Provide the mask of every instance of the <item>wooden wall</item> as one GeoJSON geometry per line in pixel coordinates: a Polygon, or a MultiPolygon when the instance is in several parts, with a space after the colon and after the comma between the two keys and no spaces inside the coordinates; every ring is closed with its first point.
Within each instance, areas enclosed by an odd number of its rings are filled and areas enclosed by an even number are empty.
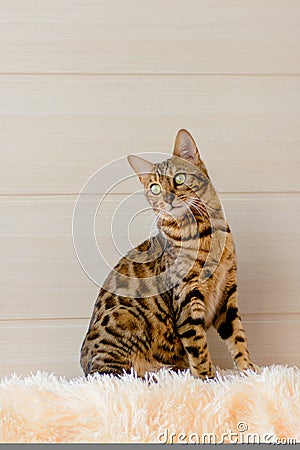
{"type": "MultiPolygon", "coordinates": [[[[171,151],[175,134],[182,127],[189,129],[195,138],[221,197],[235,236],[239,259],[240,302],[252,354],[256,363],[264,365],[276,363],[300,365],[300,276],[300,232],[300,151],[300,4],[295,0],[242,0],[189,0],[185,1],[115,0],[0,0],[0,131],[1,153],[0,176],[0,239],[1,243],[0,298],[0,375],[25,374],[39,369],[70,377],[80,375],[79,350],[98,289],[88,278],[77,261],[72,242],[72,216],[76,198],[84,183],[96,170],[112,160],[130,153],[171,151]]],[[[232,366],[227,352],[212,331],[209,344],[215,363],[225,367],[232,366]]],[[[111,196],[107,214],[111,213],[127,192],[120,192],[111,196]]],[[[107,243],[105,232],[101,237],[107,243]]]]}

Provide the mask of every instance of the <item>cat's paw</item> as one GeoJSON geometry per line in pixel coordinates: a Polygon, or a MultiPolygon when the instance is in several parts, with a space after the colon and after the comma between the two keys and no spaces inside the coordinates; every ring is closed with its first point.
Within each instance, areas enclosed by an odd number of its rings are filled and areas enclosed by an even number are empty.
{"type": "Polygon", "coordinates": [[[217,373],[213,372],[212,373],[207,375],[204,379],[204,380],[209,381],[207,380],[212,380],[216,379],[216,374],[217,373]]]}
{"type": "Polygon", "coordinates": [[[250,369],[256,373],[258,374],[262,372],[262,368],[259,366],[251,362],[249,369],[250,369]]]}
{"type": "Polygon", "coordinates": [[[256,373],[260,373],[261,372],[261,368],[257,365],[251,362],[252,361],[247,361],[241,360],[237,365],[237,369],[242,372],[246,372],[249,370],[250,370],[256,373]]]}
{"type": "Polygon", "coordinates": [[[216,374],[214,370],[212,369],[206,372],[201,372],[196,370],[192,370],[191,372],[193,376],[193,377],[198,378],[204,380],[214,379],[216,376],[216,374]]]}

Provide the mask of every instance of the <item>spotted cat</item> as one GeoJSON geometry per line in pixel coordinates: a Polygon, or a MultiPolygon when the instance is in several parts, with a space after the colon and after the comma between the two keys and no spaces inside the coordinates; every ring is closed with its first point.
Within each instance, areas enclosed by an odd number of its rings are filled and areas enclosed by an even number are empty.
{"type": "Polygon", "coordinates": [[[256,366],[251,362],[245,333],[238,307],[237,294],[237,262],[232,234],[224,215],[221,203],[212,184],[206,168],[200,156],[194,140],[188,131],[181,129],[176,136],[173,155],[163,162],[154,164],[134,155],[129,156],[128,160],[144,187],[146,197],[156,215],[158,234],[131,250],[118,262],[105,281],[96,301],[88,330],[81,348],[81,365],[85,374],[120,374],[134,370],[142,378],[148,371],[155,371],[165,366],[177,370],[190,369],[192,375],[203,379],[215,376],[205,334],[212,324],[226,344],[237,368],[242,371],[249,369],[255,370],[256,366]]]}

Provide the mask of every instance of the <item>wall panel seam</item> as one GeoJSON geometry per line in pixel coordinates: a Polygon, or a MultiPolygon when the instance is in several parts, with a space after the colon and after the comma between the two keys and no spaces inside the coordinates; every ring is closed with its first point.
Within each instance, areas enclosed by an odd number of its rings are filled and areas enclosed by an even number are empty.
{"type": "Polygon", "coordinates": [[[179,77],[191,76],[198,77],[209,77],[207,76],[216,77],[299,77],[300,73],[237,73],[208,73],[188,72],[184,73],[178,72],[173,72],[169,73],[163,72],[140,72],[126,72],[122,73],[110,72],[106,73],[96,72],[21,72],[0,72],[0,76],[69,76],[83,76],[106,77],[112,76],[117,77],[162,77],[174,76],[179,77]]]}
{"type": "MultiPolygon", "coordinates": [[[[21,197],[32,198],[32,199],[41,197],[45,198],[46,197],[64,197],[62,196],[71,197],[78,197],[80,191],[72,193],[66,192],[54,193],[48,192],[50,193],[21,193],[23,192],[17,193],[0,193],[0,199],[5,197],[14,198],[21,197]]],[[[300,194],[300,191],[294,190],[296,191],[288,191],[290,190],[282,191],[238,191],[240,190],[234,191],[227,191],[217,191],[220,196],[225,195],[274,195],[296,195],[300,194]]],[[[111,197],[126,195],[132,193],[128,191],[124,192],[112,192],[108,194],[111,197]]],[[[95,196],[99,195],[99,197],[105,194],[105,192],[98,192],[100,193],[82,194],[81,195],[91,196],[95,196]]]]}

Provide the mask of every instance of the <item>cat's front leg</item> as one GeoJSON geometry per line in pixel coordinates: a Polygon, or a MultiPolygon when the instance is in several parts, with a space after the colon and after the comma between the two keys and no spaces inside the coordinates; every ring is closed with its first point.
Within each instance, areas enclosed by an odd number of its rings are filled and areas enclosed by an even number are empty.
{"type": "Polygon", "coordinates": [[[212,365],[211,357],[209,353],[204,325],[205,307],[203,294],[198,289],[194,289],[186,294],[180,305],[179,309],[180,313],[177,322],[177,329],[184,348],[188,356],[188,359],[191,372],[194,377],[204,379],[209,378],[213,378],[215,375],[212,365]]]}
{"type": "Polygon", "coordinates": [[[223,306],[219,314],[214,321],[213,324],[221,338],[224,340],[236,366],[240,371],[244,371],[248,369],[256,370],[260,369],[251,361],[247,341],[246,336],[240,314],[238,309],[237,296],[237,287],[236,283],[232,283],[227,289],[224,295],[224,301],[223,306]]]}

